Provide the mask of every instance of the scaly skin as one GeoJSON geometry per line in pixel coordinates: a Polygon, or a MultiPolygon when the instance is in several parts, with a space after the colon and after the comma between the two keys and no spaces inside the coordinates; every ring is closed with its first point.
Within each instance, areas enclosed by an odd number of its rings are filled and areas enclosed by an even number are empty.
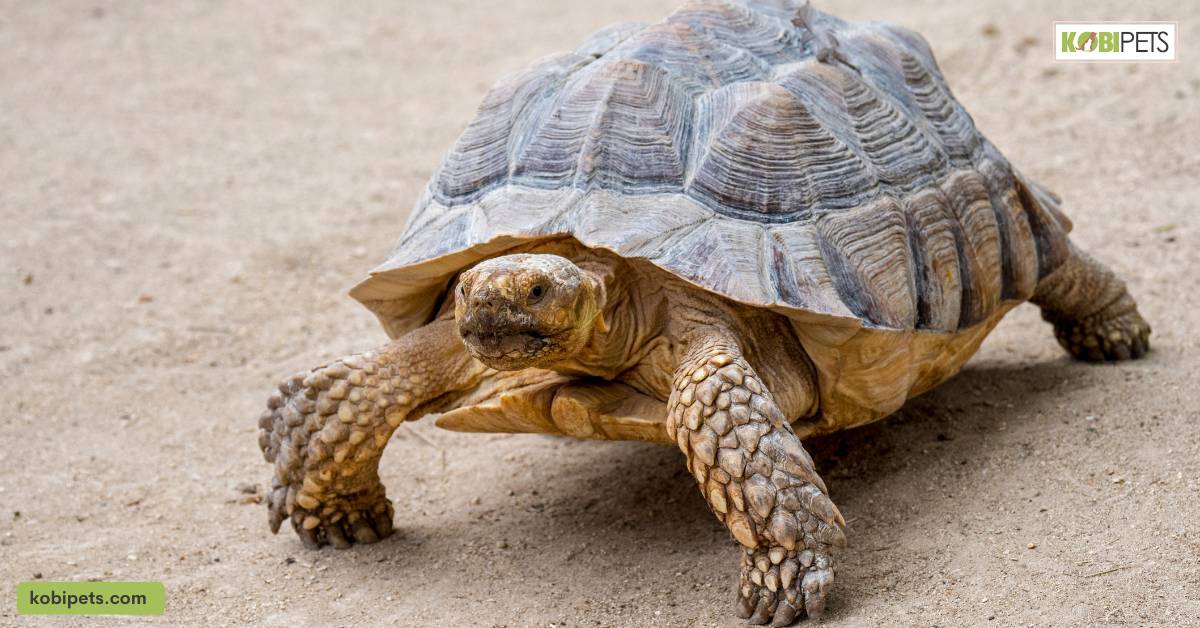
{"type": "Polygon", "coordinates": [[[1054,325],[1056,339],[1076,359],[1088,361],[1113,361],[1142,357],[1150,348],[1149,338],[1151,328],[1138,312],[1136,303],[1121,280],[1109,269],[1072,244],[1072,255],[1062,266],[1040,281],[1032,301],[1042,308],[1043,318],[1054,325]]]}
{"type": "Polygon", "coordinates": [[[789,625],[802,616],[820,617],[834,574],[834,553],[845,547],[844,520],[828,497],[825,485],[815,472],[813,462],[756,372],[743,357],[734,336],[715,327],[693,338],[675,375],[674,387],[669,401],[667,431],[687,456],[688,466],[717,517],[728,527],[734,539],[743,547],[738,612],[753,624],[789,625]]]}
{"type": "Polygon", "coordinates": [[[403,421],[417,418],[434,408],[430,405],[448,393],[471,387],[486,369],[467,354],[460,341],[453,320],[439,320],[418,329],[377,350],[349,356],[283,381],[259,421],[259,443],[267,461],[275,463],[274,485],[268,496],[269,524],[274,533],[288,516],[301,540],[310,548],[329,544],[342,549],[354,543],[372,543],[392,534],[393,508],[377,475],[378,463],[391,434],[403,421]]]}

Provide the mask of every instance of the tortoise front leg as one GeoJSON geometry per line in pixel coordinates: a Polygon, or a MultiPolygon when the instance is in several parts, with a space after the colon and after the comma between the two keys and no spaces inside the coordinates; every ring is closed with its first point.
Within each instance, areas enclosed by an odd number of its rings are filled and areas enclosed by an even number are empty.
{"type": "Polygon", "coordinates": [[[754,624],[789,625],[805,612],[814,619],[821,614],[834,574],[834,553],[845,546],[844,519],[827,496],[826,487],[814,470],[813,462],[757,374],[744,358],[733,336],[713,335],[694,339],[675,374],[673,390],[668,405],[667,431],[685,453],[689,467],[711,507],[743,549],[739,593],[739,614],[754,624]]]}
{"type": "Polygon", "coordinates": [[[391,534],[393,511],[377,472],[382,452],[394,430],[405,420],[418,418],[451,393],[474,386],[486,369],[466,352],[452,320],[437,320],[376,350],[350,356],[284,380],[259,421],[259,443],[267,461],[275,463],[274,486],[268,497],[269,523],[274,533],[287,516],[305,545],[316,548],[327,543],[343,549],[353,542],[372,543],[391,534]]]}

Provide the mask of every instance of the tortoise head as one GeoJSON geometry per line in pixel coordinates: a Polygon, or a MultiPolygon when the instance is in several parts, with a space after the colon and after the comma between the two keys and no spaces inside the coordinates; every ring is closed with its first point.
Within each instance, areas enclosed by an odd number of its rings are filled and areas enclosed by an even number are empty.
{"type": "Polygon", "coordinates": [[[575,355],[589,343],[598,324],[603,327],[601,313],[604,303],[604,288],[601,281],[561,256],[543,254],[514,254],[487,260],[460,274],[455,297],[455,315],[463,342],[473,356],[488,366],[500,370],[517,370],[533,367],[547,367],[575,355]]]}

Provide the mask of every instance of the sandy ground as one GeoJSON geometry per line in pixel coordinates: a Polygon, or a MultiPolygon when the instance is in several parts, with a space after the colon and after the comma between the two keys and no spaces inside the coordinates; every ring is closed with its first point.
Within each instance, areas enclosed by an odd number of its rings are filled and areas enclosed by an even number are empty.
{"type": "MultiPolygon", "coordinates": [[[[200,625],[734,625],[735,552],[671,448],[635,443],[594,443],[524,435],[470,435],[439,431],[428,421],[401,429],[382,464],[401,532],[385,542],[348,551],[306,552],[292,533],[269,535],[265,508],[237,488],[270,478],[256,443],[255,419],[275,380],[320,361],[382,342],[382,329],[344,292],[386,253],[420,187],[494,79],[616,20],[659,20],[671,2],[527,2],[157,3],[5,2],[0,15],[0,575],[8,597],[19,580],[161,579],[169,592],[165,616],[95,622],[200,625]]],[[[1118,366],[1090,366],[1067,361],[1033,307],[1022,307],[1004,322],[961,376],[884,422],[809,443],[851,530],[828,618],[828,625],[1200,625],[1200,396],[1196,391],[1198,301],[1196,188],[1200,70],[1195,57],[1199,8],[1168,3],[1134,8],[1114,0],[1051,5],[877,1],[836,6],[844,17],[895,20],[927,35],[961,101],[1018,167],[1064,195],[1080,242],[1126,277],[1156,332],[1150,358],[1118,366]],[[1165,65],[1069,65],[1052,63],[1048,38],[1053,19],[1178,19],[1183,62],[1165,65]]],[[[11,596],[0,605],[0,624],[69,625],[69,620],[17,618],[11,596]]]]}

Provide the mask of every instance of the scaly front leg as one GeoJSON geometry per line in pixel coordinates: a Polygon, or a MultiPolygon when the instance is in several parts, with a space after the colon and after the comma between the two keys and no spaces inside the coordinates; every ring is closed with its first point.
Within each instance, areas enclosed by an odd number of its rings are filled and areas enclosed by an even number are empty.
{"type": "Polygon", "coordinates": [[[267,461],[275,463],[274,487],[268,496],[269,522],[274,533],[287,516],[305,545],[315,548],[327,543],[343,549],[353,542],[372,543],[391,534],[393,511],[376,471],[384,448],[401,421],[418,418],[412,411],[430,412],[441,397],[473,386],[487,369],[465,352],[453,320],[439,320],[415,330],[380,349],[346,357],[283,381],[259,421],[259,443],[267,461]]]}
{"type": "Polygon", "coordinates": [[[731,334],[715,333],[694,338],[676,374],[668,408],[667,431],[687,456],[689,467],[711,507],[743,549],[739,595],[739,614],[754,624],[789,625],[805,612],[814,619],[821,614],[834,574],[834,553],[845,546],[844,519],[827,496],[827,489],[814,470],[813,462],[757,374],[743,357],[738,342],[731,334]]]}

